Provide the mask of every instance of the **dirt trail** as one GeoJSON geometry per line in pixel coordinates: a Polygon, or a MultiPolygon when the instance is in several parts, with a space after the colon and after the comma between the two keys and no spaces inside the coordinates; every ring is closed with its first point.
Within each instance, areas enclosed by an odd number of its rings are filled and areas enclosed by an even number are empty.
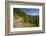
{"type": "Polygon", "coordinates": [[[16,19],[14,22],[14,27],[24,27],[23,22],[24,24],[23,19],[24,18],[18,18],[20,19],[16,19]]]}

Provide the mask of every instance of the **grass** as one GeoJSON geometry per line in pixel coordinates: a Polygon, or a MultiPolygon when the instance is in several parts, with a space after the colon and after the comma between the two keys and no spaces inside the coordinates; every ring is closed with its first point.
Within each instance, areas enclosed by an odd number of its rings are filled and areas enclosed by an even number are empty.
{"type": "Polygon", "coordinates": [[[35,27],[37,25],[29,23],[27,22],[28,23],[24,23],[24,27],[35,27]]]}

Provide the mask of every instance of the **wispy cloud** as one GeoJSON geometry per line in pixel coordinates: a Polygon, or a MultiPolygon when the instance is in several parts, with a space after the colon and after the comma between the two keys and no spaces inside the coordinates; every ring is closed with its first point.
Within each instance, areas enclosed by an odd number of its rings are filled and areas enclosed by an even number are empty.
{"type": "Polygon", "coordinates": [[[40,14],[31,13],[33,14],[30,13],[27,13],[27,15],[38,15],[40,14]]]}

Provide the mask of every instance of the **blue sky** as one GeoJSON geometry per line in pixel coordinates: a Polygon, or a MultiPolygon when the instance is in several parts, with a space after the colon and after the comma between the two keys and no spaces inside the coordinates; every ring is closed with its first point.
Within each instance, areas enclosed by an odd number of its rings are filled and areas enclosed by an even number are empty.
{"type": "Polygon", "coordinates": [[[21,10],[22,11],[28,15],[39,15],[39,9],[33,8],[20,8],[21,10]]]}

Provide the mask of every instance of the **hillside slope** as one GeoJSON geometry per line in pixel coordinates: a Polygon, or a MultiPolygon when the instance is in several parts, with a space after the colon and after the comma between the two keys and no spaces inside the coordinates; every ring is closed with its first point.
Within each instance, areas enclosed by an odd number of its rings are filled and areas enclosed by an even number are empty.
{"type": "Polygon", "coordinates": [[[18,19],[20,19],[22,23],[24,27],[38,27],[39,25],[39,16],[38,15],[34,16],[30,15],[25,15],[27,14],[22,11],[20,11],[22,10],[18,8],[14,8],[14,16],[16,20],[18,19]],[[22,20],[19,18],[23,18],[23,20],[22,20]],[[24,21],[24,22],[23,23],[23,21],[24,21]]]}

